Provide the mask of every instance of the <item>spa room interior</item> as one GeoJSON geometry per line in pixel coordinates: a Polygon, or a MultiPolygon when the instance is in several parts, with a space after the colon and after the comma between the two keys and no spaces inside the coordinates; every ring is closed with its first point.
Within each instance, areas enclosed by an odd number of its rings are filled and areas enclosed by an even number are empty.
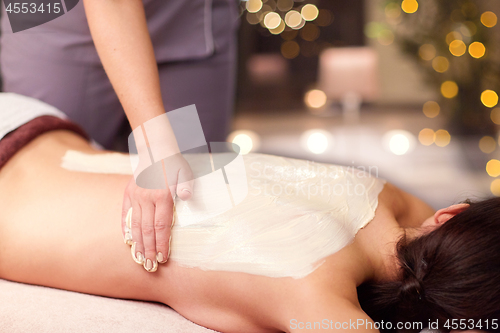
{"type": "MultiPolygon", "coordinates": [[[[343,165],[364,170],[420,197],[436,210],[467,199],[478,200],[500,195],[500,75],[500,25],[496,22],[500,11],[500,2],[492,0],[348,0],[250,0],[239,2],[238,58],[233,122],[227,141],[239,145],[241,154],[258,153],[343,165]],[[430,15],[428,11],[437,11],[440,15],[430,15]]],[[[189,321],[165,305],[131,300],[121,300],[0,280],[0,332],[10,333],[33,332],[46,333],[134,332],[203,333],[212,331],[189,321]],[[140,322],[135,318],[152,318],[140,322]]],[[[124,142],[117,142],[115,149],[125,151],[124,142]]]]}

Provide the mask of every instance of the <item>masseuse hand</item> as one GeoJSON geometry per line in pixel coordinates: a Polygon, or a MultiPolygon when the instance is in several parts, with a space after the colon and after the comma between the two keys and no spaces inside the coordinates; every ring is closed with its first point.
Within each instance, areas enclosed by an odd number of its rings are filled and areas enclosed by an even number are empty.
{"type": "Polygon", "coordinates": [[[169,158],[166,166],[166,173],[168,185],[168,189],[145,189],[138,186],[133,177],[128,184],[124,196],[122,214],[122,231],[126,242],[131,246],[132,256],[135,262],[143,265],[148,272],[156,271],[159,263],[166,263],[170,253],[171,228],[173,224],[174,203],[172,195],[176,196],[183,200],[191,199],[193,188],[193,178],[191,169],[183,156],[179,154],[174,158],[169,158]],[[127,229],[127,217],[129,221],[130,234],[127,229]]]}
{"type": "MultiPolygon", "coordinates": [[[[101,61],[131,125],[134,130],[148,121],[165,113],[165,107],[161,93],[158,67],[151,38],[149,34],[143,1],[118,1],[84,0],[84,6],[92,37],[101,61]]],[[[172,223],[173,201],[172,196],[176,195],[185,200],[191,196],[193,183],[183,183],[182,178],[191,180],[191,170],[183,157],[173,162],[170,157],[166,178],[173,191],[171,195],[168,190],[145,190],[138,187],[132,179],[128,185],[124,197],[122,220],[122,229],[125,238],[125,219],[130,208],[132,208],[131,221],[131,234],[135,260],[139,263],[143,263],[148,272],[156,270],[158,258],[163,263],[168,258],[170,227],[172,223]]],[[[175,136],[167,120],[161,135],[161,144],[170,144],[173,152],[177,144],[175,136]]],[[[150,144],[152,144],[150,135],[146,135],[150,144]]]]}

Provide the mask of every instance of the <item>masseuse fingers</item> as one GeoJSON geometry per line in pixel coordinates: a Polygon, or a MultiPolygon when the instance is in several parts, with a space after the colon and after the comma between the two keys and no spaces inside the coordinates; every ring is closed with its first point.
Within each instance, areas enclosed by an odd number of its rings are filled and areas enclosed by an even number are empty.
{"type": "Polygon", "coordinates": [[[132,245],[131,219],[132,211],[132,206],[130,201],[130,197],[126,194],[124,197],[122,208],[122,217],[121,222],[122,230],[122,234],[124,238],[124,242],[129,245],[132,245]]]}
{"type": "Polygon", "coordinates": [[[169,240],[171,232],[172,216],[173,206],[173,202],[169,191],[164,191],[158,198],[156,202],[154,221],[155,232],[156,240],[156,257],[159,263],[163,263],[167,262],[168,257],[169,253],[169,240]]]}
{"type": "Polygon", "coordinates": [[[124,192],[122,205],[121,222],[122,234],[124,237],[125,243],[126,241],[125,237],[127,232],[126,227],[126,218],[129,213],[129,211],[132,206],[130,198],[130,193],[132,189],[132,188],[135,184],[135,181],[133,176],[127,185],[127,186],[124,192]]]}
{"type": "Polygon", "coordinates": [[[155,226],[154,227],[155,210],[155,206],[152,200],[146,200],[141,202],[142,238],[145,250],[145,257],[144,268],[149,272],[155,271],[157,266],[156,253],[155,226]]]}
{"type": "Polygon", "coordinates": [[[132,256],[135,262],[142,265],[144,262],[144,248],[142,240],[142,228],[141,207],[136,199],[132,203],[132,211],[131,226],[132,232],[133,244],[131,248],[132,256]]]}

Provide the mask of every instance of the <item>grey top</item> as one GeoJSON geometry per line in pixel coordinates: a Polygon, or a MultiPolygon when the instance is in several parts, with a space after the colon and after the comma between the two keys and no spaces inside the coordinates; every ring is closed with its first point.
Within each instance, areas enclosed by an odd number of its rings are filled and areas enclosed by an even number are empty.
{"type": "MultiPolygon", "coordinates": [[[[229,3],[233,7],[236,18],[237,0],[143,0],[146,13],[149,31],[153,42],[156,57],[158,62],[198,59],[211,55],[214,51],[214,44],[212,32],[212,2],[222,2],[229,3]]],[[[1,27],[2,33],[0,44],[1,49],[22,53],[28,52],[37,56],[49,58],[53,60],[89,63],[101,63],[91,37],[82,0],[75,7],[65,14],[51,21],[24,31],[13,33],[3,5],[2,7],[1,27]]]]}

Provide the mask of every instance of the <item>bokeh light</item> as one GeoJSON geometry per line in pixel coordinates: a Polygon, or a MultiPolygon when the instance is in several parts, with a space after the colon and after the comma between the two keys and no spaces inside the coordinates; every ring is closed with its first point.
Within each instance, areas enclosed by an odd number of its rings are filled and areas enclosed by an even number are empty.
{"type": "Polygon", "coordinates": [[[260,138],[258,134],[252,131],[246,130],[240,130],[232,132],[228,137],[226,141],[236,144],[240,147],[240,154],[244,155],[250,153],[251,151],[255,151],[259,148],[260,144],[260,138]]]}
{"type": "Polygon", "coordinates": [[[415,0],[403,0],[402,4],[401,2],[401,7],[404,12],[410,14],[416,12],[418,9],[418,2],[415,0]]]}
{"type": "Polygon", "coordinates": [[[462,24],[458,29],[461,34],[465,37],[471,37],[472,35],[471,31],[469,29],[466,25],[462,24]]]}
{"type": "Polygon", "coordinates": [[[499,195],[500,197],[500,179],[496,179],[494,180],[493,180],[490,186],[490,190],[492,194],[498,197],[499,195]]]}
{"type": "Polygon", "coordinates": [[[428,61],[433,59],[436,55],[436,51],[435,47],[431,44],[423,44],[419,49],[419,55],[423,60],[427,60],[428,61]]]}
{"type": "Polygon", "coordinates": [[[383,29],[382,32],[381,30],[377,39],[380,44],[386,46],[392,44],[394,40],[394,35],[392,31],[388,29],[383,29]]]}
{"type": "Polygon", "coordinates": [[[262,0],[248,0],[246,3],[246,8],[248,12],[252,13],[256,13],[262,8],[263,4],[262,0]]]}
{"type": "Polygon", "coordinates": [[[310,108],[312,108],[316,109],[321,108],[325,106],[327,101],[327,97],[325,93],[321,90],[317,89],[313,89],[308,91],[305,95],[304,100],[305,104],[310,108]]]}
{"type": "Polygon", "coordinates": [[[439,113],[440,111],[440,107],[438,103],[434,101],[429,101],[423,104],[423,112],[427,117],[432,118],[436,117],[439,113]]]}
{"type": "Polygon", "coordinates": [[[318,38],[320,34],[320,30],[315,24],[311,23],[307,23],[300,31],[301,38],[307,41],[314,41],[318,38]]]}
{"type": "Polygon", "coordinates": [[[449,50],[451,54],[458,57],[463,55],[466,51],[467,48],[465,44],[462,40],[458,40],[458,39],[452,41],[449,46],[449,50]]]}
{"type": "Polygon", "coordinates": [[[496,159],[492,159],[488,161],[486,165],[486,171],[490,177],[496,177],[500,176],[500,161],[496,159]]]}
{"type": "Polygon", "coordinates": [[[246,18],[249,23],[253,25],[260,23],[261,19],[260,15],[259,14],[247,12],[246,14],[246,18]]]}
{"type": "Polygon", "coordinates": [[[416,142],[416,140],[413,134],[407,131],[403,130],[391,130],[384,134],[382,139],[385,149],[396,155],[403,155],[408,153],[414,149],[416,142]]]}
{"type": "Polygon", "coordinates": [[[458,85],[453,81],[446,81],[442,83],[441,88],[441,94],[446,98],[451,98],[455,97],[458,93],[458,85]]]}
{"type": "Polygon", "coordinates": [[[496,14],[490,11],[487,11],[482,14],[480,19],[482,24],[487,27],[489,28],[494,27],[497,23],[497,18],[496,14]]]}
{"type": "Polygon", "coordinates": [[[408,138],[402,134],[396,134],[391,138],[389,142],[390,151],[397,155],[402,155],[407,153],[409,149],[410,145],[408,138]]]}
{"type": "Polygon", "coordinates": [[[484,45],[480,42],[474,42],[469,45],[469,53],[472,57],[476,58],[480,58],[484,56],[486,50],[484,45]]]}
{"type": "Polygon", "coordinates": [[[500,125],[500,107],[498,107],[493,109],[492,109],[490,114],[490,118],[494,124],[500,125]]]}
{"type": "Polygon", "coordinates": [[[482,152],[488,154],[492,152],[496,149],[496,141],[493,137],[489,136],[485,136],[481,138],[479,142],[479,147],[482,152]]]}
{"type": "Polygon", "coordinates": [[[491,108],[497,105],[498,101],[498,96],[496,92],[492,90],[486,90],[482,92],[481,97],[481,102],[487,107],[491,108]]]}
{"type": "Polygon", "coordinates": [[[316,154],[320,154],[324,152],[325,152],[328,147],[328,143],[327,139],[325,135],[321,133],[314,133],[309,136],[307,142],[308,148],[312,153],[316,154]]]}
{"type": "Polygon", "coordinates": [[[301,20],[301,21],[299,25],[291,29],[293,29],[298,30],[303,28],[305,25],[306,21],[302,19],[301,20]]]}
{"type": "Polygon", "coordinates": [[[281,48],[281,52],[283,56],[287,59],[293,59],[299,55],[300,51],[300,47],[298,43],[294,41],[286,41],[282,43],[281,48]]]}
{"type": "Polygon", "coordinates": [[[297,11],[293,10],[291,10],[285,14],[285,22],[289,27],[294,28],[298,27],[301,23],[302,22],[302,18],[301,14],[297,11]]]}
{"type": "Polygon", "coordinates": [[[378,22],[370,22],[366,24],[364,28],[364,34],[369,38],[377,38],[379,35],[381,31],[385,29],[385,25],[382,24],[378,22]]]}
{"type": "Polygon", "coordinates": [[[256,14],[260,14],[261,16],[261,20],[263,20],[265,15],[269,12],[270,12],[274,11],[273,7],[272,7],[267,3],[262,6],[262,9],[256,14]]]}
{"type": "Polygon", "coordinates": [[[318,16],[319,15],[319,11],[317,7],[313,4],[307,4],[301,8],[301,15],[304,20],[307,21],[311,21],[315,20],[318,16]]]}
{"type": "Polygon", "coordinates": [[[272,34],[277,35],[281,34],[285,29],[286,26],[283,20],[281,20],[280,24],[277,28],[273,29],[269,29],[269,30],[272,34]]]}
{"type": "Polygon", "coordinates": [[[443,73],[447,71],[449,67],[449,62],[447,58],[442,56],[437,56],[439,57],[435,57],[432,61],[432,66],[434,70],[440,73],[443,73]]]}
{"type": "Polygon", "coordinates": [[[433,130],[428,128],[424,128],[419,132],[418,139],[420,143],[426,146],[429,146],[433,144],[435,139],[435,134],[433,130]]]}
{"type": "Polygon", "coordinates": [[[269,29],[273,29],[277,28],[280,24],[282,20],[279,14],[275,12],[270,12],[266,14],[264,18],[264,23],[265,27],[269,29]]]}
{"type": "Polygon", "coordinates": [[[285,12],[293,8],[294,2],[293,0],[278,0],[277,3],[277,8],[281,11],[285,12]]]}
{"type": "Polygon", "coordinates": [[[435,132],[435,144],[440,147],[444,147],[448,145],[449,144],[451,140],[451,136],[448,131],[443,129],[440,129],[435,132]]]}
{"type": "Polygon", "coordinates": [[[304,132],[301,137],[301,143],[304,148],[314,154],[321,154],[325,152],[329,147],[329,146],[333,144],[333,136],[329,132],[322,130],[314,129],[304,132]]]}
{"type": "Polygon", "coordinates": [[[476,4],[472,2],[467,2],[463,4],[461,10],[462,14],[466,17],[474,17],[476,16],[478,11],[477,8],[476,4]]]}
{"type": "Polygon", "coordinates": [[[393,2],[390,3],[385,6],[385,14],[388,18],[393,19],[397,18],[401,16],[401,8],[397,3],[393,2]]]}
{"type": "Polygon", "coordinates": [[[446,35],[446,42],[449,46],[453,41],[458,40],[462,40],[462,36],[459,32],[453,31],[446,35]]]}
{"type": "Polygon", "coordinates": [[[471,37],[475,35],[477,31],[477,27],[476,26],[473,22],[467,21],[465,23],[464,21],[461,27],[460,26],[460,31],[463,35],[467,37],[471,37]]]}
{"type": "Polygon", "coordinates": [[[467,21],[463,23],[469,30],[472,38],[477,32],[477,26],[474,22],[468,21],[467,21]]]}

